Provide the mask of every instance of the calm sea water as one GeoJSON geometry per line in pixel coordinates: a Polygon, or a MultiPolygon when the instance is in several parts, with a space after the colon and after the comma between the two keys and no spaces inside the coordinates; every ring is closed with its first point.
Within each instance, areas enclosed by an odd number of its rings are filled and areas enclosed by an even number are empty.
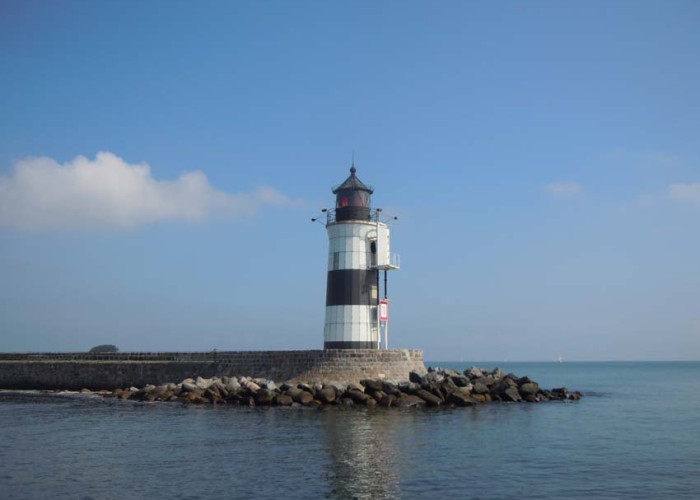
{"type": "Polygon", "coordinates": [[[82,396],[50,396],[33,393],[0,393],[0,498],[86,498],[101,499],[144,498],[422,498],[442,496],[481,499],[543,498],[600,498],[623,499],[660,498],[700,498],[700,363],[439,363],[442,367],[464,368],[473,364],[531,376],[545,387],[567,386],[587,394],[579,403],[497,404],[450,410],[323,409],[203,407],[125,402],[82,396]]]}

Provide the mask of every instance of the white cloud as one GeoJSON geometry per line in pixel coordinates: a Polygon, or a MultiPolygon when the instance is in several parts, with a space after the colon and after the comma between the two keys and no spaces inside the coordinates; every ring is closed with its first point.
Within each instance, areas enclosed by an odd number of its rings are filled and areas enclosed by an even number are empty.
{"type": "Polygon", "coordinates": [[[16,162],[11,173],[6,176],[0,175],[0,226],[27,229],[108,228],[130,228],[155,222],[171,220],[198,221],[216,215],[237,216],[254,214],[262,205],[295,205],[302,204],[269,187],[262,187],[252,193],[232,194],[214,188],[202,171],[187,172],[174,180],[158,180],[153,177],[147,163],[131,164],[110,152],[99,152],[93,160],[80,156],[62,165],[49,157],[27,158],[16,162]]]}
{"type": "Polygon", "coordinates": [[[582,186],[575,182],[554,182],[548,184],[544,186],[544,191],[552,196],[560,198],[570,198],[578,196],[582,190],[582,186]]]}
{"type": "Polygon", "coordinates": [[[700,205],[700,183],[674,183],[669,186],[668,191],[669,196],[674,200],[681,202],[700,205]]]}

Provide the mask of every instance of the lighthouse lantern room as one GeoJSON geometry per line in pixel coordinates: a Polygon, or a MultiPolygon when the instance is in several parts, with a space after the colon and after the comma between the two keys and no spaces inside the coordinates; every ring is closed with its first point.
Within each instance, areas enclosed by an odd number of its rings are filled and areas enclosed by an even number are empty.
{"type": "Polygon", "coordinates": [[[387,347],[387,324],[383,315],[381,321],[379,308],[380,300],[379,271],[384,270],[384,305],[388,302],[386,295],[386,271],[399,268],[398,257],[390,253],[389,227],[380,220],[381,209],[371,209],[372,188],[364,184],[356,175],[354,163],[350,170],[350,176],[332,191],[336,196],[335,210],[327,210],[327,221],[326,226],[329,239],[329,249],[324,337],[324,349],[379,349],[381,345],[381,324],[384,324],[385,338],[385,347],[387,347]]]}

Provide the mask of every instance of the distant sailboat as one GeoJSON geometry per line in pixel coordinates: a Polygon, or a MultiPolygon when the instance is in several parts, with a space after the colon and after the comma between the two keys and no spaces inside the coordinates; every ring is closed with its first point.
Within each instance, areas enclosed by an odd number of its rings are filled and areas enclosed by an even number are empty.
{"type": "Polygon", "coordinates": [[[563,363],[563,359],[561,355],[558,356],[558,361],[559,363],[563,363]]]}

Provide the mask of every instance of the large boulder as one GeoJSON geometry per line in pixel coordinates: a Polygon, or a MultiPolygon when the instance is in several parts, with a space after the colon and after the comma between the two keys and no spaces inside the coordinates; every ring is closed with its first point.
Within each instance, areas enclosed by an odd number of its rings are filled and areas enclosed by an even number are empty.
{"type": "Polygon", "coordinates": [[[444,396],[438,383],[425,383],[421,385],[420,389],[423,390],[427,391],[440,398],[440,399],[444,399],[444,396]]]}
{"type": "Polygon", "coordinates": [[[567,399],[569,392],[567,388],[565,387],[562,387],[558,388],[554,388],[549,391],[548,395],[551,395],[551,399],[553,399],[562,400],[567,399]]]}
{"type": "Polygon", "coordinates": [[[315,389],[311,385],[304,383],[300,383],[297,387],[311,394],[313,394],[315,393],[315,389]]]}
{"type": "Polygon", "coordinates": [[[402,394],[399,388],[396,384],[386,381],[384,381],[382,385],[382,391],[389,395],[394,395],[392,396],[398,397],[402,394]]]}
{"type": "Polygon", "coordinates": [[[426,405],[426,401],[416,395],[406,394],[397,399],[393,402],[393,406],[400,407],[417,407],[426,405]]]}
{"type": "Polygon", "coordinates": [[[196,379],[195,384],[199,389],[204,390],[208,389],[213,383],[214,381],[211,379],[205,379],[201,377],[198,376],[196,379]]]}
{"type": "Polygon", "coordinates": [[[485,385],[489,387],[496,383],[497,381],[494,377],[490,375],[486,375],[472,380],[473,385],[474,384],[481,384],[485,385]]]}
{"type": "Polygon", "coordinates": [[[409,374],[409,381],[413,383],[420,384],[423,382],[423,376],[419,373],[415,371],[411,371],[409,374]]]}
{"type": "Polygon", "coordinates": [[[436,371],[431,371],[433,372],[428,372],[423,378],[424,384],[439,384],[443,381],[444,377],[445,376],[441,373],[436,371]]]}
{"type": "Polygon", "coordinates": [[[464,371],[464,375],[468,377],[473,380],[476,379],[483,377],[483,373],[481,369],[475,366],[472,367],[464,371]]]}
{"type": "Polygon", "coordinates": [[[181,385],[182,390],[189,392],[195,392],[202,389],[199,389],[194,383],[186,382],[188,381],[183,381],[181,385]]]}
{"type": "Polygon", "coordinates": [[[535,395],[541,391],[537,383],[531,381],[522,384],[519,388],[519,393],[520,391],[521,396],[525,398],[526,396],[535,395]]]}
{"type": "Polygon", "coordinates": [[[169,399],[173,395],[173,391],[170,389],[168,384],[164,384],[155,388],[152,394],[154,394],[157,400],[161,401],[165,401],[169,399]]]}
{"type": "Polygon", "coordinates": [[[275,393],[269,389],[265,389],[261,388],[255,395],[255,401],[257,405],[270,405],[275,397],[275,393]]]}
{"type": "Polygon", "coordinates": [[[284,393],[291,397],[294,402],[298,403],[302,403],[302,398],[305,398],[304,394],[309,394],[305,391],[297,387],[291,387],[284,393]]]}
{"type": "Polygon", "coordinates": [[[459,388],[453,381],[451,377],[445,377],[443,381],[440,386],[440,391],[442,396],[446,401],[450,394],[459,390],[459,388]]]}
{"type": "Polygon", "coordinates": [[[336,400],[336,393],[335,389],[331,386],[326,386],[315,392],[315,397],[320,401],[325,404],[333,404],[336,400]]]}
{"type": "Polygon", "coordinates": [[[137,401],[146,401],[148,400],[149,392],[145,390],[142,388],[143,389],[139,389],[131,394],[131,399],[133,399],[137,401]]]}
{"type": "Polygon", "coordinates": [[[423,389],[419,389],[415,395],[424,400],[428,406],[438,406],[443,403],[443,399],[435,395],[430,392],[423,389]]]}
{"type": "Polygon", "coordinates": [[[452,404],[456,406],[473,406],[475,403],[473,399],[468,394],[461,391],[454,391],[448,395],[447,400],[446,398],[447,403],[452,404]]]}
{"type": "Polygon", "coordinates": [[[346,391],[345,396],[353,400],[354,403],[359,404],[365,404],[370,397],[370,396],[359,390],[355,389],[350,389],[346,391]]]}
{"type": "Polygon", "coordinates": [[[313,395],[310,393],[306,391],[302,390],[302,391],[298,398],[298,401],[295,401],[302,405],[306,406],[311,404],[314,400],[313,395]]]}
{"type": "Polygon", "coordinates": [[[190,403],[199,404],[205,402],[205,398],[202,392],[195,391],[197,392],[190,392],[185,396],[186,402],[190,403]]]}
{"type": "Polygon", "coordinates": [[[415,394],[420,387],[421,386],[417,383],[413,382],[401,382],[398,387],[401,392],[404,393],[411,394],[415,394]]]}
{"type": "Polygon", "coordinates": [[[579,400],[582,396],[581,392],[575,391],[570,392],[565,386],[560,388],[555,388],[550,391],[545,392],[545,396],[550,399],[565,400],[579,400]]]}
{"type": "Polygon", "coordinates": [[[516,402],[521,401],[521,397],[519,392],[517,388],[511,386],[504,391],[500,395],[503,401],[507,401],[516,402]]]}
{"type": "Polygon", "coordinates": [[[570,393],[569,392],[568,399],[571,400],[577,401],[581,399],[582,395],[582,393],[578,391],[574,391],[570,393]]]}
{"type": "Polygon", "coordinates": [[[472,390],[471,392],[475,394],[485,394],[489,393],[489,389],[485,384],[481,383],[476,383],[474,384],[473,385],[472,390]]]}
{"type": "Polygon", "coordinates": [[[505,377],[490,386],[489,387],[491,395],[495,395],[502,396],[508,390],[513,388],[517,391],[518,387],[516,382],[511,378],[505,377]]]}
{"type": "Polygon", "coordinates": [[[252,381],[248,380],[249,381],[246,381],[242,384],[250,393],[255,394],[262,388],[256,383],[252,381]]]}
{"type": "Polygon", "coordinates": [[[215,388],[220,395],[225,398],[229,395],[228,391],[226,387],[221,381],[217,380],[216,379],[210,388],[215,388]]]}
{"type": "Polygon", "coordinates": [[[209,402],[213,404],[217,404],[223,401],[223,399],[219,393],[215,389],[210,387],[211,388],[206,389],[204,393],[204,397],[208,399],[209,402]]]}
{"type": "Polygon", "coordinates": [[[381,391],[370,390],[372,389],[368,389],[364,392],[367,394],[373,399],[377,401],[382,400],[380,399],[386,395],[386,393],[380,390],[381,391]]]}
{"type": "Polygon", "coordinates": [[[369,389],[376,391],[381,391],[383,388],[383,383],[381,380],[365,379],[360,381],[360,384],[365,387],[366,390],[369,389]]]}
{"type": "Polygon", "coordinates": [[[275,397],[274,402],[276,404],[280,406],[288,406],[292,405],[293,401],[293,400],[289,395],[285,394],[280,394],[275,397]]]}
{"type": "Polygon", "coordinates": [[[232,378],[228,380],[228,381],[225,385],[225,387],[226,391],[230,394],[236,394],[239,390],[240,392],[241,387],[240,383],[234,378],[232,378]]]}
{"type": "Polygon", "coordinates": [[[456,386],[461,387],[466,387],[471,385],[470,382],[469,378],[463,375],[459,375],[455,376],[454,375],[450,377],[456,386]]]}

